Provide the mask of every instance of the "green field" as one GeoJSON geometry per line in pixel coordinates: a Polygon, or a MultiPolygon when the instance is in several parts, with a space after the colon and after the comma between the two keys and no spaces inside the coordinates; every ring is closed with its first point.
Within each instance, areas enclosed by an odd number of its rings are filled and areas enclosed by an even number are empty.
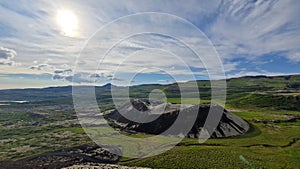
{"type": "MultiPolygon", "coordinates": [[[[118,163],[129,166],[142,166],[154,168],[300,168],[300,80],[300,76],[295,75],[291,76],[265,77],[246,77],[227,80],[227,102],[225,108],[240,117],[248,121],[251,125],[251,130],[245,135],[237,137],[220,139],[210,139],[200,145],[197,139],[184,139],[172,149],[159,155],[142,159],[131,159],[123,157],[118,163]]],[[[77,117],[71,105],[71,88],[66,87],[62,89],[43,89],[26,92],[20,90],[0,91],[3,100],[29,100],[29,103],[20,105],[15,104],[8,106],[2,106],[0,110],[0,160],[16,160],[33,155],[88,143],[93,143],[78,124],[73,122],[77,117]],[[29,124],[39,121],[39,125],[33,126],[29,124]],[[57,91],[55,96],[52,90],[57,91]]],[[[168,97],[166,101],[173,103],[182,103],[176,83],[171,85],[148,85],[134,86],[130,88],[130,98],[147,98],[151,91],[158,88],[165,92],[168,97]]],[[[206,104],[210,102],[210,81],[198,81],[201,98],[191,98],[185,99],[185,103],[196,104],[206,104]]],[[[100,87],[96,89],[97,101],[103,111],[114,108],[109,92],[100,87]]],[[[132,138],[151,137],[144,134],[129,134],[132,138]]],[[[104,128],[101,130],[104,134],[109,130],[104,128]]],[[[218,99],[211,101],[218,103],[218,99]]]]}
{"type": "Polygon", "coordinates": [[[299,115],[299,112],[287,111],[274,111],[260,110],[250,111],[251,110],[234,113],[248,120],[252,125],[252,129],[247,135],[233,138],[217,139],[209,139],[204,143],[200,144],[197,139],[185,139],[173,149],[160,155],[143,159],[128,159],[124,158],[120,163],[124,165],[135,166],[142,166],[156,168],[237,168],[300,168],[300,127],[299,122],[282,122],[278,123],[268,122],[264,124],[260,122],[252,122],[259,120],[265,120],[284,119],[285,114],[299,115]]]}

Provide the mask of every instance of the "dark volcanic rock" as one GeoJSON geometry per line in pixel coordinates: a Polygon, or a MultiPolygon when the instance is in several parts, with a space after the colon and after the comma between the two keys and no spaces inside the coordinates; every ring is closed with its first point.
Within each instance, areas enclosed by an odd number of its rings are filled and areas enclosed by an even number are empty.
{"type": "Polygon", "coordinates": [[[182,133],[188,133],[185,137],[199,138],[199,134],[204,125],[208,115],[210,108],[213,110],[212,113],[215,111],[223,112],[222,116],[217,128],[211,135],[212,138],[230,137],[245,134],[249,129],[249,125],[247,122],[235,115],[222,108],[221,106],[213,104],[212,106],[208,105],[185,105],[165,103],[150,103],[149,101],[139,100],[135,100],[131,103],[127,103],[122,106],[117,110],[117,109],[106,115],[105,116],[113,121],[116,126],[120,128],[124,131],[131,132],[139,132],[151,134],[160,134],[164,132],[165,136],[166,135],[171,135],[182,136],[182,133]],[[140,123],[129,120],[123,116],[125,114],[136,113],[136,109],[140,111],[139,117],[140,116],[143,118],[156,119],[152,121],[147,123],[140,123]],[[178,118],[180,110],[184,116],[181,116],[182,120],[178,122],[176,119],[178,118]],[[183,127],[178,127],[173,130],[169,127],[176,123],[177,126],[181,126],[183,127]],[[165,109],[162,113],[154,111],[162,108],[160,107],[165,107],[165,109]],[[193,128],[185,129],[187,125],[191,126],[193,128]],[[198,112],[195,117],[192,112],[198,112]],[[189,124],[195,122],[192,126],[189,124]],[[119,113],[119,111],[123,113],[123,115],[119,113]],[[164,131],[171,129],[167,132],[164,131]]]}
{"type": "MultiPolygon", "coordinates": [[[[113,164],[118,162],[120,157],[98,146],[82,145],[77,147],[60,150],[53,152],[46,153],[23,159],[16,161],[8,161],[0,162],[0,168],[11,169],[58,169],[69,166],[78,164],[89,163],[106,163],[113,164]]],[[[113,151],[121,151],[117,148],[114,148],[113,151]]]]}

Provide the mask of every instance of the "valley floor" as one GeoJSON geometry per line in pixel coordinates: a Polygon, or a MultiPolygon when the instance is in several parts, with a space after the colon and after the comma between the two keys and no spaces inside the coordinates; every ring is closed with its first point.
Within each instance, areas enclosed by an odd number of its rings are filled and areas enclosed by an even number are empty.
{"type": "MultiPolygon", "coordinates": [[[[300,113],[296,111],[279,111],[263,109],[247,110],[243,110],[231,109],[235,114],[247,120],[251,125],[251,131],[247,134],[243,136],[223,139],[209,139],[205,143],[199,144],[197,139],[185,139],[171,150],[157,156],[141,159],[135,159],[121,158],[119,164],[127,166],[134,166],[154,168],[258,168],[262,167],[269,168],[300,168],[300,124],[299,117],[300,113]]],[[[68,147],[72,147],[84,144],[92,144],[93,142],[87,137],[70,112],[66,111],[57,111],[49,109],[47,111],[35,110],[30,114],[16,110],[7,114],[3,109],[0,114],[2,122],[0,137],[1,147],[0,157],[1,161],[17,160],[27,157],[57,150],[68,147]],[[8,123],[5,119],[14,115],[16,118],[8,123]],[[31,123],[38,120],[39,124],[31,123]]],[[[131,137],[146,137],[146,135],[140,134],[132,134],[131,137]]]]}

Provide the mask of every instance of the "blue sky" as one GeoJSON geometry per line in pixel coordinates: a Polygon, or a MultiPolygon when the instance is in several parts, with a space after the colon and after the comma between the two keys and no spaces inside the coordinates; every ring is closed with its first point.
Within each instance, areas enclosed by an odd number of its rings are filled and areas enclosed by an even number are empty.
{"type": "Polygon", "coordinates": [[[150,83],[168,83],[191,80],[192,76],[196,79],[208,79],[208,73],[219,67],[216,61],[210,58],[218,55],[227,78],[254,75],[269,75],[300,74],[300,19],[300,0],[254,0],[250,1],[236,0],[168,0],[164,1],[158,0],[149,1],[133,0],[122,1],[86,0],[54,0],[50,1],[20,0],[0,1],[0,89],[56,86],[76,84],[104,84],[110,82],[120,85],[150,83]],[[117,18],[144,12],[150,12],[157,13],[150,16],[141,17],[137,19],[128,17],[121,21],[117,18]],[[185,43],[193,49],[202,50],[200,59],[186,48],[185,43]],[[113,40],[119,38],[125,32],[133,34],[116,44],[112,44],[113,40]],[[101,31],[103,27],[113,22],[109,30],[101,31]],[[112,48],[105,58],[100,54],[112,48]],[[187,21],[204,34],[201,36],[187,21]],[[138,34],[149,30],[156,31],[148,33],[138,34]],[[166,34],[158,34],[162,31],[166,34]],[[178,38],[183,40],[183,44],[178,38]]]}

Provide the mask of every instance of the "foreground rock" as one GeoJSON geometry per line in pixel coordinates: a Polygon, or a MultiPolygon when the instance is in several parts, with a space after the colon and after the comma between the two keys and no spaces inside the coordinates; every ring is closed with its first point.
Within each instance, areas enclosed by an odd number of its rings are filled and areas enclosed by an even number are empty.
{"type": "MultiPolygon", "coordinates": [[[[98,146],[94,145],[84,145],[76,147],[65,149],[57,151],[46,153],[23,159],[16,161],[12,161],[0,162],[0,168],[11,169],[58,169],[78,164],[92,163],[101,164],[105,163],[114,164],[118,162],[120,157],[98,146]]],[[[118,151],[117,149],[113,151],[118,151]]]]}
{"type": "MultiPolygon", "coordinates": [[[[182,136],[182,133],[188,133],[185,137],[195,138],[199,138],[201,129],[202,129],[207,118],[210,109],[210,105],[185,105],[165,103],[151,103],[146,100],[135,100],[130,103],[127,103],[115,110],[104,116],[113,121],[115,126],[126,132],[139,132],[151,134],[160,134],[164,132],[170,128],[176,121],[179,115],[180,109],[184,116],[180,118],[185,118],[179,123],[176,125],[182,126],[168,132],[168,135],[182,136]],[[144,123],[140,123],[129,120],[123,116],[124,114],[132,117],[133,113],[136,119],[151,119],[150,122],[144,123]],[[184,131],[185,126],[195,121],[189,131],[184,131]],[[161,109],[162,107],[165,108],[163,112],[156,111],[161,109]],[[199,113],[196,116],[192,115],[195,111],[199,113]],[[123,113],[121,115],[119,111],[123,113]]],[[[214,113],[214,111],[223,112],[222,117],[215,131],[211,134],[211,138],[219,138],[236,136],[245,134],[249,129],[249,124],[245,121],[237,116],[229,112],[218,105],[211,105],[212,113],[214,113]]]]}
{"type": "Polygon", "coordinates": [[[85,165],[75,165],[68,167],[62,168],[65,169],[148,169],[150,168],[134,167],[130,167],[117,165],[111,164],[87,164],[85,165]]]}

